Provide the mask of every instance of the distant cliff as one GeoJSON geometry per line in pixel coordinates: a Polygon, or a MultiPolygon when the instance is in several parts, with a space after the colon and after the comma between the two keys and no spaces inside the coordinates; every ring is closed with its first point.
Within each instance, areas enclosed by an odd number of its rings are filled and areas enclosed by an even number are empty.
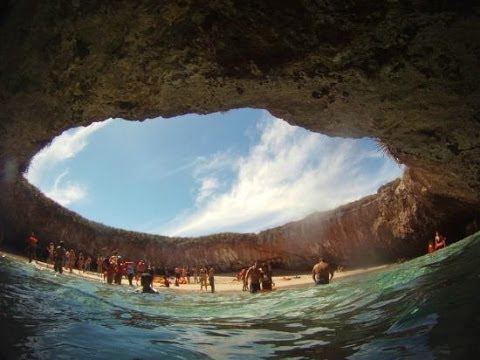
{"type": "Polygon", "coordinates": [[[320,252],[351,265],[393,260],[422,253],[437,226],[450,240],[460,238],[466,226],[473,230],[480,203],[480,17],[477,1],[431,0],[399,1],[205,1],[28,1],[12,0],[0,2],[0,187],[0,229],[4,234],[4,245],[22,249],[27,232],[36,230],[44,242],[63,239],[67,245],[93,254],[106,253],[115,248],[129,257],[146,257],[160,265],[209,261],[226,270],[257,259],[274,259],[287,268],[306,268],[320,252]],[[33,156],[65,130],[110,118],[141,120],[160,116],[167,118],[191,113],[204,114],[246,107],[263,109],[293,125],[330,136],[377,138],[386,151],[411,170],[403,179],[383,187],[377,195],[337,209],[257,234],[223,234],[195,239],[176,239],[126,232],[89,222],[50,201],[22,178],[33,156]]]}
{"type": "Polygon", "coordinates": [[[349,266],[361,266],[392,261],[421,254],[425,251],[427,241],[438,227],[451,236],[462,236],[466,226],[474,217],[470,210],[458,203],[447,206],[440,197],[431,195],[407,172],[405,176],[380,188],[378,193],[330,211],[315,213],[301,220],[255,234],[224,233],[194,238],[172,238],[132,232],[112,228],[89,221],[61,207],[41,194],[24,179],[11,184],[11,191],[7,192],[14,207],[9,208],[9,215],[16,220],[17,231],[6,234],[5,240],[21,250],[22,238],[27,236],[21,229],[29,228],[39,235],[43,249],[49,241],[64,241],[67,247],[82,251],[92,255],[109,254],[116,250],[125,257],[136,260],[144,258],[161,268],[179,265],[211,264],[220,270],[234,270],[258,260],[272,260],[275,266],[287,269],[308,269],[321,253],[336,262],[349,266]],[[453,215],[456,220],[455,225],[444,222],[453,215]]]}

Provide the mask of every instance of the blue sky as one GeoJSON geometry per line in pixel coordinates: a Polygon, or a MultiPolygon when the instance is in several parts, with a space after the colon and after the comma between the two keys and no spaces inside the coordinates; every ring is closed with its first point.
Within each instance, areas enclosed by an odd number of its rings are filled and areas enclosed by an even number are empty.
{"type": "Polygon", "coordinates": [[[404,169],[379,151],[372,139],[356,139],[332,138],[292,126],[263,110],[240,109],[221,113],[152,119],[141,122],[111,119],[88,126],[68,130],[56,138],[33,158],[25,177],[46,195],[67,208],[91,220],[111,226],[131,230],[171,236],[196,236],[222,232],[256,232],[302,218],[313,212],[331,209],[374,193],[382,185],[400,176],[404,169]]]}

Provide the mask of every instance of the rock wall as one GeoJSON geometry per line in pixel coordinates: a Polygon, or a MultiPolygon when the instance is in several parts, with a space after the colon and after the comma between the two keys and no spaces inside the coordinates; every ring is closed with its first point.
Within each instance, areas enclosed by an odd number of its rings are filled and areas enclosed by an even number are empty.
{"type": "Polygon", "coordinates": [[[442,224],[458,224],[456,232],[476,213],[480,202],[480,11],[476,1],[429,0],[374,2],[363,0],[341,1],[198,1],[114,1],[110,2],[9,0],[0,4],[0,185],[0,212],[6,241],[18,241],[19,248],[24,235],[32,229],[47,229],[43,237],[62,238],[91,250],[125,245],[140,237],[147,254],[165,246],[164,253],[183,250],[193,258],[207,257],[216,251],[232,261],[249,261],[268,249],[284,248],[286,252],[270,255],[279,256],[287,266],[300,266],[311,251],[325,247],[336,256],[360,260],[359,251],[371,251],[364,261],[382,257],[390,259],[402,255],[397,248],[405,247],[405,255],[419,252],[419,235],[437,226],[437,213],[442,212],[442,224]],[[239,107],[263,108],[295,125],[329,135],[377,138],[389,153],[411,169],[408,181],[402,180],[404,189],[392,194],[391,203],[379,201],[376,215],[374,205],[366,206],[369,222],[339,212],[324,225],[321,214],[282,228],[285,236],[277,229],[257,235],[217,235],[218,249],[204,239],[186,240],[190,245],[164,238],[158,246],[146,235],[134,235],[90,223],[47,201],[21,178],[32,156],[63,130],[112,117],[142,120],[150,117],[215,112],[239,107]],[[238,255],[223,242],[226,237],[238,245],[238,255]],[[197,246],[210,250],[200,254],[192,250],[197,246]],[[431,203],[440,204],[445,211],[432,208],[431,203]],[[404,199],[396,195],[411,194],[404,199]],[[317,218],[314,225],[305,225],[317,218]]]}
{"type": "Polygon", "coordinates": [[[476,213],[467,205],[455,204],[447,207],[441,202],[447,200],[431,194],[407,173],[404,177],[384,186],[374,195],[330,211],[313,214],[302,220],[255,234],[224,233],[196,238],[170,238],[115,229],[91,222],[59,206],[33,189],[29,192],[24,192],[24,187],[31,186],[24,180],[8,194],[17,205],[9,217],[17,220],[12,225],[17,231],[9,237],[12,247],[26,240],[28,233],[23,232],[24,228],[32,229],[30,224],[37,224],[35,230],[41,241],[40,247],[44,250],[49,242],[64,240],[66,247],[95,256],[109,255],[116,251],[127,258],[137,260],[143,258],[161,268],[172,268],[178,265],[210,264],[223,271],[236,270],[257,260],[272,261],[277,268],[302,270],[309,269],[320,255],[345,266],[363,266],[388,262],[423,254],[426,250],[427,240],[432,238],[435,230],[439,229],[451,239],[458,239],[466,234],[466,226],[475,219],[476,213]],[[455,224],[448,224],[451,218],[455,218],[455,224]]]}

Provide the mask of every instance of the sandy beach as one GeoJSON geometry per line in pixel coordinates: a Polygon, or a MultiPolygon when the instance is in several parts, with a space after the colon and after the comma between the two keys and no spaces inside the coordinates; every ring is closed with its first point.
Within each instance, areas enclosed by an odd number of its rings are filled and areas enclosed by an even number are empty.
{"type": "MultiPolygon", "coordinates": [[[[293,272],[287,275],[273,276],[274,290],[280,290],[295,287],[308,286],[312,286],[313,282],[311,273],[301,273],[295,274],[293,272]]],[[[220,273],[215,276],[215,292],[242,292],[242,282],[235,279],[234,273],[220,273]]],[[[154,285],[155,290],[160,291],[200,292],[200,284],[193,284],[193,277],[191,277],[192,284],[182,284],[178,286],[174,286],[172,277],[169,289],[162,285],[160,276],[155,276],[154,285]]],[[[358,275],[376,271],[387,268],[390,265],[382,265],[374,267],[341,271],[337,271],[334,276],[332,282],[344,277],[358,275]]],[[[71,274],[68,269],[64,269],[62,276],[68,276],[81,277],[93,281],[104,282],[102,274],[95,272],[84,272],[74,268],[71,274]]],[[[34,260],[30,265],[42,270],[48,270],[53,272],[53,265],[48,265],[44,262],[34,260]]],[[[28,259],[22,256],[1,252],[1,256],[14,257],[19,260],[25,261],[28,265],[28,259]]],[[[128,281],[124,276],[121,286],[129,286],[128,281]]],[[[133,282],[134,288],[140,287],[140,283],[137,284],[134,278],[133,282]]],[[[120,286],[115,284],[111,286],[120,286]]],[[[210,286],[207,291],[210,292],[210,286]]]]}

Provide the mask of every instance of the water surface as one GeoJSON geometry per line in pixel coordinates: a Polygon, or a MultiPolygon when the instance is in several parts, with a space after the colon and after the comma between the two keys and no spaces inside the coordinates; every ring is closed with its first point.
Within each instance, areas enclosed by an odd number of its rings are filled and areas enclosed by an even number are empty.
{"type": "Polygon", "coordinates": [[[480,331],[480,233],[439,251],[374,273],[336,279],[328,286],[310,286],[252,295],[248,293],[195,293],[163,292],[159,294],[138,294],[128,287],[119,287],[55,274],[51,271],[38,269],[22,260],[8,256],[0,257],[0,317],[2,330],[0,358],[11,359],[239,359],[383,359],[398,359],[477,358],[480,353],[479,337],[480,331]]]}

